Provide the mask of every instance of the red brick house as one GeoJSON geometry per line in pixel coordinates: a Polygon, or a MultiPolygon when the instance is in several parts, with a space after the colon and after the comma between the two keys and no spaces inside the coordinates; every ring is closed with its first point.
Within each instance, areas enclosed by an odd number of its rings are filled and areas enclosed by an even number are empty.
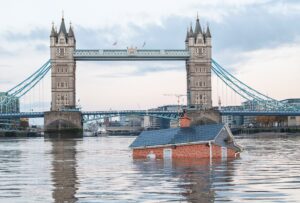
{"type": "Polygon", "coordinates": [[[193,126],[190,127],[190,120],[185,115],[180,122],[182,127],[178,128],[165,129],[161,130],[147,131],[142,132],[129,147],[133,149],[133,159],[143,159],[151,157],[159,159],[176,158],[221,158],[223,159],[236,157],[242,149],[239,145],[235,143],[234,138],[229,128],[223,124],[216,124],[193,126]]]}

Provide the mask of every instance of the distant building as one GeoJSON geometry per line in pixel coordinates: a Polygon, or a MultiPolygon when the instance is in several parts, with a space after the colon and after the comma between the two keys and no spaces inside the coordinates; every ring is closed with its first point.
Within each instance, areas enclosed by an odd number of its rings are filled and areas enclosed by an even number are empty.
{"type": "MultiPolygon", "coordinates": [[[[4,92],[0,92],[0,113],[18,113],[20,112],[20,108],[19,99],[16,97],[9,96],[8,94],[4,92]]],[[[0,119],[0,128],[8,128],[12,126],[13,125],[18,125],[19,121],[20,120],[12,119],[0,119]]]]}
{"type": "Polygon", "coordinates": [[[19,101],[20,100],[16,97],[9,96],[8,94],[4,92],[0,92],[0,112],[3,113],[16,113],[20,112],[19,101]]]}
{"type": "Polygon", "coordinates": [[[143,122],[143,118],[139,116],[134,115],[130,115],[128,116],[120,116],[120,124],[123,126],[141,127],[143,122]]]}
{"type": "MultiPolygon", "coordinates": [[[[172,120],[156,117],[148,116],[144,116],[144,120],[143,127],[147,130],[154,130],[171,128],[178,127],[178,121],[176,120],[172,120]]],[[[178,111],[178,109],[181,113],[182,109],[187,109],[187,106],[183,105],[165,105],[152,109],[148,109],[151,111],[178,111]]]]}
{"type": "MultiPolygon", "coordinates": [[[[287,120],[288,126],[300,126],[300,116],[288,116],[287,120]]],[[[287,104],[288,104],[297,108],[300,110],[300,98],[290,98],[292,99],[287,99],[280,101],[287,104]]]]}
{"type": "Polygon", "coordinates": [[[124,116],[123,115],[119,117],[119,121],[117,120],[112,121],[107,118],[106,120],[105,118],[104,124],[106,133],[110,135],[138,135],[142,130],[142,120],[144,119],[139,116],[134,115],[124,116]]]}
{"type": "MultiPolygon", "coordinates": [[[[222,115],[221,118],[222,123],[226,124],[227,125],[231,128],[238,127],[244,124],[244,117],[242,116],[225,115],[224,115],[222,115]]],[[[229,107],[231,109],[241,110],[241,106],[228,106],[228,107],[218,107],[224,109],[225,108],[225,109],[229,107]]]]}
{"type": "Polygon", "coordinates": [[[222,120],[222,123],[226,124],[230,127],[232,128],[237,127],[239,127],[243,125],[244,123],[244,116],[238,116],[228,115],[224,115],[226,116],[221,116],[222,120]]]}

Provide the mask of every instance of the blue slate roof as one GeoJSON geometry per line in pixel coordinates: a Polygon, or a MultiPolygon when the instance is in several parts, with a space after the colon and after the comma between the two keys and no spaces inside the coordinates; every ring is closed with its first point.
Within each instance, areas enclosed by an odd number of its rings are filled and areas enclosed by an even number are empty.
{"type": "Polygon", "coordinates": [[[159,130],[149,131],[145,131],[140,134],[129,147],[134,148],[149,146],[148,147],[152,146],[163,145],[171,145],[182,144],[191,142],[210,141],[215,139],[224,126],[224,124],[213,124],[209,125],[205,125],[195,126],[187,128],[176,128],[159,130]]]}

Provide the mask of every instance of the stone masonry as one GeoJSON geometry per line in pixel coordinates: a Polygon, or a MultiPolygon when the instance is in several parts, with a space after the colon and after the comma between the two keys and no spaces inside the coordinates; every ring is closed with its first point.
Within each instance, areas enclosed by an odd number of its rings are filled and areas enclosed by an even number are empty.
{"type": "Polygon", "coordinates": [[[186,61],[187,83],[187,99],[188,107],[192,109],[208,109],[212,108],[212,98],[211,75],[211,53],[212,49],[211,42],[211,35],[210,30],[208,25],[206,31],[202,30],[198,16],[197,18],[194,32],[191,24],[190,29],[191,30],[187,30],[187,34],[185,42],[186,48],[190,51],[191,57],[186,61]]]}
{"type": "Polygon", "coordinates": [[[55,28],[53,24],[50,37],[51,73],[51,107],[50,112],[46,112],[44,120],[45,131],[51,131],[78,130],[82,130],[82,122],[81,113],[76,108],[76,63],[73,54],[76,48],[76,41],[74,33],[71,25],[68,32],[67,32],[64,19],[63,17],[62,19],[59,31],[58,32],[55,28]]]}

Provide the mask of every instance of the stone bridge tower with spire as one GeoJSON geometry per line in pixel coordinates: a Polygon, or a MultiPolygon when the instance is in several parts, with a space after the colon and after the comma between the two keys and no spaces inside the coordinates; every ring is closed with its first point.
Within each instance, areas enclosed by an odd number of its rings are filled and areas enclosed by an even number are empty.
{"type": "Polygon", "coordinates": [[[50,38],[50,48],[51,70],[51,107],[50,111],[45,113],[45,130],[49,132],[51,131],[55,132],[68,131],[72,132],[74,131],[82,130],[81,113],[76,110],[76,63],[72,53],[75,51],[76,45],[76,41],[73,29],[71,25],[70,25],[68,33],[66,27],[64,17],[62,18],[59,30],[57,31],[53,23],[50,38]]]}
{"type": "Polygon", "coordinates": [[[211,35],[210,30],[208,24],[206,30],[202,29],[198,16],[197,17],[194,31],[192,25],[190,27],[187,31],[186,41],[185,39],[186,49],[190,50],[191,57],[186,61],[187,83],[187,101],[189,108],[194,109],[199,109],[204,110],[212,108],[212,98],[211,75],[211,53],[212,49],[211,40],[211,35]]]}
{"type": "Polygon", "coordinates": [[[186,62],[187,84],[187,96],[188,112],[189,116],[192,120],[192,124],[196,124],[219,123],[221,119],[220,113],[212,109],[212,95],[211,72],[212,43],[212,38],[209,26],[207,25],[206,29],[202,29],[199,18],[197,15],[196,23],[193,31],[192,25],[187,29],[187,33],[185,43],[186,48],[190,53],[190,58],[186,62]]]}

